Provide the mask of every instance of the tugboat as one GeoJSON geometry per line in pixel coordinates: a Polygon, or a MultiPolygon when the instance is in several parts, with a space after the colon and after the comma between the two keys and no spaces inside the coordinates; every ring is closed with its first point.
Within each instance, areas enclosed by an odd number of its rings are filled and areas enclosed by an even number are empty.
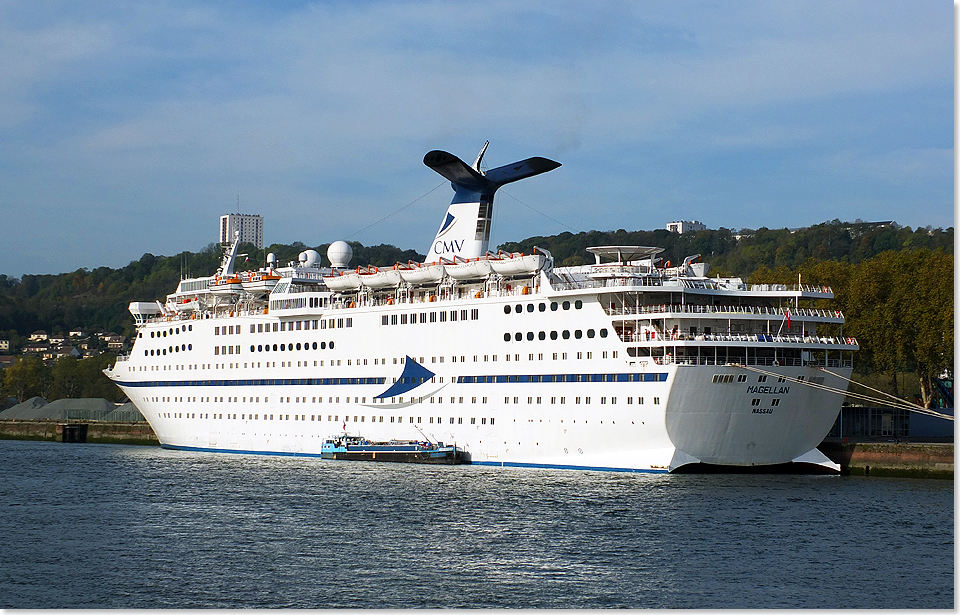
{"type": "Polygon", "coordinates": [[[384,442],[371,441],[359,436],[341,434],[324,440],[321,450],[321,459],[394,462],[454,465],[468,462],[463,455],[463,451],[454,446],[446,446],[441,442],[434,443],[429,441],[395,440],[384,442]]]}

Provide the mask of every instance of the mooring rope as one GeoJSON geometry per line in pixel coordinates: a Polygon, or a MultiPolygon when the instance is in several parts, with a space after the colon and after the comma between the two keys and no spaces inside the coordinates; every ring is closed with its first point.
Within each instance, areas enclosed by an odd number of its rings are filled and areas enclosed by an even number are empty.
{"type": "MultiPolygon", "coordinates": [[[[787,381],[834,393],[878,405],[891,407],[947,420],[953,421],[954,417],[931,409],[919,407],[894,396],[878,391],[894,400],[893,402],[859,393],[795,378],[786,378],[787,381]]],[[[785,377],[781,374],[741,364],[735,366],[765,375],[780,378],[785,377]]],[[[819,370],[837,377],[850,383],[857,384],[871,390],[873,389],[821,367],[819,370]]]]}

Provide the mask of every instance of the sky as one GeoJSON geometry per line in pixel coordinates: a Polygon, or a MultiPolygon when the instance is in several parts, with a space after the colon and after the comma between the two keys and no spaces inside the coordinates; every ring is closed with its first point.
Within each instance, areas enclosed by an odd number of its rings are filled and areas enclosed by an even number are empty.
{"type": "Polygon", "coordinates": [[[426,152],[441,148],[471,163],[486,140],[485,169],[540,155],[563,163],[555,171],[506,186],[497,193],[491,246],[532,236],[591,230],[652,230],[675,220],[699,220],[711,228],[804,227],[831,220],[893,220],[910,227],[954,225],[954,5],[941,1],[571,1],[557,0],[413,1],[90,1],[6,0],[0,4],[0,155],[0,273],[15,276],[123,266],[145,254],[173,255],[217,242],[219,215],[240,211],[264,216],[265,242],[314,246],[341,239],[427,251],[453,194],[448,182],[421,163],[426,152]]]}

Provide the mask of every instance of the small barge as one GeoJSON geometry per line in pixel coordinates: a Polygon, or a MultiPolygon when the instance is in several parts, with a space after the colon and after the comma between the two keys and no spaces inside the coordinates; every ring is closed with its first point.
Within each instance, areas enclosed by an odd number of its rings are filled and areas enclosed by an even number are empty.
{"type": "Polygon", "coordinates": [[[441,442],[394,440],[383,442],[374,442],[358,436],[341,435],[325,439],[321,449],[321,458],[326,459],[364,461],[398,462],[428,464],[443,464],[450,465],[466,463],[462,451],[455,446],[446,446],[441,442]]]}

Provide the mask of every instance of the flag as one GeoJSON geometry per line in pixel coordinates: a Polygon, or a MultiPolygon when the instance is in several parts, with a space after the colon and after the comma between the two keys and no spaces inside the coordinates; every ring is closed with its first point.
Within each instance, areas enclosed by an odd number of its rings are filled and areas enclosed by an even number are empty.
{"type": "Polygon", "coordinates": [[[786,310],[786,320],[788,330],[790,328],[791,318],[790,311],[788,307],[786,310]]]}

